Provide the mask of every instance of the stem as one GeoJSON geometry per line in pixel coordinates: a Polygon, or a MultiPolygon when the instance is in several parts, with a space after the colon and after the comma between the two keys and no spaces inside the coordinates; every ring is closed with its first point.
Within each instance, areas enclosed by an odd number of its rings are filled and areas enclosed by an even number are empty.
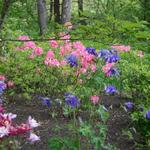
{"type": "Polygon", "coordinates": [[[77,133],[76,124],[76,113],[74,109],[73,114],[73,120],[74,128],[76,132],[75,131],[76,139],[78,139],[78,150],[81,150],[80,143],[80,135],[78,131],[77,133]]]}
{"type": "Polygon", "coordinates": [[[76,129],[76,114],[74,109],[73,113],[73,117],[74,129],[76,129]]]}

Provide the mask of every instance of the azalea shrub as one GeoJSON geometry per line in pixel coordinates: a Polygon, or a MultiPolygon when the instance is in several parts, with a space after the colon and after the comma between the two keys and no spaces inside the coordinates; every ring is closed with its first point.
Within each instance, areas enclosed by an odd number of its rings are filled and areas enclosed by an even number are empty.
{"type": "Polygon", "coordinates": [[[64,33],[60,33],[61,39],[60,41],[55,41],[54,39],[50,39],[49,42],[40,43],[38,42],[28,41],[24,42],[23,40],[30,40],[29,36],[20,36],[19,40],[23,41],[14,47],[9,51],[9,56],[5,57],[5,61],[1,60],[3,62],[0,66],[3,74],[7,74],[8,78],[12,80],[15,84],[13,90],[9,90],[10,94],[14,94],[14,92],[21,94],[27,98],[30,98],[30,94],[35,94],[51,96],[53,99],[60,98],[67,92],[70,91],[74,92],[78,95],[81,95],[81,98],[86,99],[92,95],[96,95],[100,93],[105,91],[105,87],[109,84],[115,84],[116,79],[111,77],[115,76],[119,76],[119,72],[117,68],[116,70],[117,63],[120,59],[116,51],[106,51],[101,49],[97,50],[92,47],[86,47],[82,42],[76,41],[72,42],[68,39],[70,39],[70,35],[65,35],[64,33]],[[112,79],[105,79],[109,77],[112,79]],[[109,54],[103,54],[107,52],[109,54]]]}

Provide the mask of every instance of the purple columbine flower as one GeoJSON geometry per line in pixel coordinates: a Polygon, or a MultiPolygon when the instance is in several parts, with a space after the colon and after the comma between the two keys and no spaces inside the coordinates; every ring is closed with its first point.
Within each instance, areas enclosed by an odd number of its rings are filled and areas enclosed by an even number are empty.
{"type": "Polygon", "coordinates": [[[126,109],[131,110],[134,108],[134,104],[131,102],[125,102],[125,104],[124,104],[126,108],[126,109]]]}
{"type": "Polygon", "coordinates": [[[150,108],[148,111],[147,109],[146,115],[146,119],[150,119],[150,108]]]}
{"type": "Polygon", "coordinates": [[[112,50],[111,48],[110,53],[113,54],[117,55],[117,51],[113,49],[112,50]]]}
{"type": "Polygon", "coordinates": [[[71,54],[72,55],[70,55],[66,57],[67,63],[69,63],[71,67],[77,67],[78,66],[78,62],[76,56],[71,54]]]}
{"type": "Polygon", "coordinates": [[[108,55],[105,59],[106,64],[107,63],[111,63],[116,62],[120,60],[120,57],[119,56],[115,54],[116,55],[110,54],[112,55],[108,55]]]}
{"type": "Polygon", "coordinates": [[[42,99],[42,104],[48,107],[52,106],[51,105],[50,98],[46,97],[40,97],[41,101],[42,99]]]}
{"type": "Polygon", "coordinates": [[[6,88],[6,84],[2,81],[0,81],[0,94],[1,96],[6,88]]]}
{"type": "Polygon", "coordinates": [[[111,56],[111,52],[109,50],[105,49],[101,49],[98,55],[98,57],[103,58],[105,58],[109,56],[110,54],[111,56]]]}
{"type": "Polygon", "coordinates": [[[66,105],[71,106],[73,108],[79,107],[80,106],[80,102],[77,97],[71,94],[72,93],[67,93],[67,95],[65,94],[66,99],[65,97],[65,99],[66,105]]]}
{"type": "Polygon", "coordinates": [[[113,94],[117,93],[117,92],[116,88],[112,85],[109,85],[105,87],[105,93],[108,94],[113,94]]]}
{"type": "Polygon", "coordinates": [[[110,70],[108,71],[106,75],[109,76],[115,76],[119,75],[119,71],[118,68],[110,68],[110,70]]]}
{"type": "Polygon", "coordinates": [[[90,54],[96,56],[97,58],[98,54],[96,53],[96,49],[92,47],[87,47],[85,50],[90,54]]]}

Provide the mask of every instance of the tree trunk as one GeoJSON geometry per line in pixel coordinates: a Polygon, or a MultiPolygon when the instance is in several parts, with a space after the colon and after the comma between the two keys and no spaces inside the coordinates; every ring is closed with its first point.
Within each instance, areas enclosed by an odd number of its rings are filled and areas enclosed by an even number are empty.
{"type": "Polygon", "coordinates": [[[83,11],[83,0],[78,0],[78,13],[80,17],[81,15],[81,14],[83,11]]]}
{"type": "Polygon", "coordinates": [[[11,2],[11,0],[3,0],[2,8],[1,12],[0,21],[0,29],[1,31],[5,18],[7,15],[11,2]]]}
{"type": "Polygon", "coordinates": [[[60,1],[58,0],[54,0],[54,12],[55,22],[60,23],[60,1]]]}
{"type": "Polygon", "coordinates": [[[38,14],[38,18],[40,30],[40,33],[41,35],[44,34],[45,30],[46,32],[47,26],[47,15],[46,4],[45,0],[37,0],[37,4],[38,14]]]}
{"type": "Polygon", "coordinates": [[[49,9],[50,13],[49,19],[51,20],[53,15],[53,8],[54,4],[53,0],[50,0],[50,11],[49,9]]]}
{"type": "Polygon", "coordinates": [[[69,22],[70,22],[71,18],[71,0],[63,0],[62,9],[62,23],[69,22]]]}

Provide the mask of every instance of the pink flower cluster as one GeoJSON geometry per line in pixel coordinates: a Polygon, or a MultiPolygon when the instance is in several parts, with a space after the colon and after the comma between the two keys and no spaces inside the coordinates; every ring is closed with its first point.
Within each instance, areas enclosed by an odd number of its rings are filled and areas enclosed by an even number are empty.
{"type": "MultiPolygon", "coordinates": [[[[79,75],[88,71],[86,70],[92,70],[90,71],[94,72],[97,70],[96,65],[94,62],[94,55],[90,54],[87,52],[85,47],[82,43],[78,41],[73,43],[69,41],[70,37],[70,35],[69,34],[61,33],[59,35],[61,39],[65,39],[65,41],[61,42],[58,43],[56,40],[52,39],[50,39],[50,47],[53,48],[58,48],[59,50],[59,55],[58,57],[59,59],[56,58],[54,52],[51,50],[48,51],[46,55],[44,63],[49,66],[58,67],[66,65],[67,63],[65,59],[66,59],[65,57],[69,55],[75,55],[77,58],[80,64],[77,70],[76,74],[79,75]]],[[[17,48],[17,50],[21,50],[32,49],[33,50],[29,58],[33,59],[35,56],[39,56],[43,53],[43,49],[39,47],[37,47],[35,43],[32,41],[27,41],[29,42],[25,42],[24,45],[21,46],[17,48]]],[[[20,35],[19,40],[29,40],[31,39],[27,36],[21,36],[20,35]]]]}
{"type": "Polygon", "coordinates": [[[55,40],[50,40],[50,46],[53,48],[58,48],[59,45],[57,41],[55,40]]]}
{"type": "Polygon", "coordinates": [[[5,137],[16,136],[22,134],[24,134],[30,132],[30,137],[27,139],[30,140],[32,142],[38,141],[41,139],[38,136],[33,133],[32,132],[33,128],[38,127],[40,125],[35,119],[30,116],[29,115],[28,119],[26,123],[21,123],[20,125],[13,123],[13,121],[17,116],[16,114],[10,113],[4,113],[5,111],[1,104],[0,107],[0,140],[4,138],[5,137]]]}
{"type": "Polygon", "coordinates": [[[60,54],[61,56],[65,56],[70,54],[76,56],[77,58],[80,63],[80,65],[78,69],[77,68],[77,73],[78,75],[82,73],[86,73],[88,69],[92,70],[94,73],[97,69],[96,68],[96,64],[95,66],[94,61],[95,56],[88,53],[85,49],[86,49],[84,45],[80,42],[78,41],[76,42],[72,42],[74,43],[69,42],[64,44],[64,45],[60,47],[60,54]]]}
{"type": "MultiPolygon", "coordinates": [[[[68,63],[65,61],[65,57],[69,55],[75,55],[80,63],[80,65],[78,69],[77,70],[77,75],[81,74],[82,73],[86,73],[88,69],[92,70],[92,72],[95,72],[97,69],[95,64],[94,63],[94,56],[90,54],[85,50],[85,46],[80,42],[75,42],[71,43],[70,41],[66,41],[60,45],[59,58],[61,60],[56,59],[53,51],[49,50],[46,55],[45,62],[44,60],[45,65],[58,67],[66,65],[68,63]]],[[[50,42],[50,46],[53,48],[58,48],[59,46],[58,42],[54,40],[51,40],[50,42]]],[[[64,35],[66,36],[62,38],[68,39],[70,38],[69,35],[64,35]]]]}
{"type": "MultiPolygon", "coordinates": [[[[25,42],[22,46],[17,47],[16,50],[21,51],[30,49],[31,51],[32,49],[32,52],[29,56],[30,59],[32,59],[36,56],[38,56],[42,55],[43,51],[43,49],[42,48],[37,46],[33,41],[27,41],[29,42],[25,42]]],[[[27,36],[21,36],[17,39],[21,40],[25,41],[23,40],[29,40],[31,39],[27,36]]]]}
{"type": "Polygon", "coordinates": [[[111,47],[111,48],[121,52],[128,52],[132,49],[131,48],[130,46],[120,45],[114,45],[112,46],[111,47]]]}
{"type": "Polygon", "coordinates": [[[65,60],[60,61],[56,59],[54,54],[53,51],[49,50],[46,55],[45,62],[44,60],[45,65],[56,67],[58,67],[63,66],[67,64],[65,60]]]}

